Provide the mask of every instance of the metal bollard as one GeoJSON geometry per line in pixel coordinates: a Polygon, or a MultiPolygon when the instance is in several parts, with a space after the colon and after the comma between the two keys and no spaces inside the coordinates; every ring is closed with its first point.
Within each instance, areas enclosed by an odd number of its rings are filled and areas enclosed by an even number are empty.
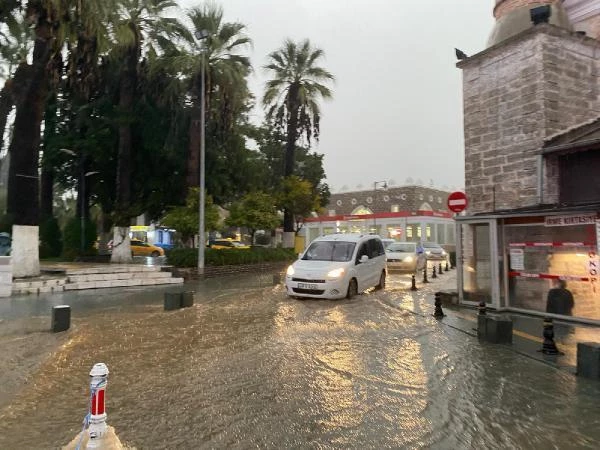
{"type": "Polygon", "coordinates": [[[552,355],[556,355],[561,353],[558,349],[554,340],[554,329],[553,322],[551,318],[544,318],[543,327],[543,334],[544,340],[542,346],[541,352],[545,354],[552,355]]]}
{"type": "Polygon", "coordinates": [[[60,332],[68,330],[70,327],[71,310],[69,305],[57,305],[52,308],[51,321],[51,326],[52,332],[60,332]]]}
{"type": "Polygon", "coordinates": [[[102,440],[107,430],[106,420],[107,416],[105,409],[105,393],[109,371],[107,367],[104,363],[96,363],[90,371],[90,385],[91,399],[89,425],[88,431],[89,435],[89,440],[86,448],[93,449],[102,447],[102,440]]]}
{"type": "Polygon", "coordinates": [[[486,303],[485,301],[481,301],[478,305],[478,314],[481,315],[486,315],[486,303]]]}
{"type": "Polygon", "coordinates": [[[432,274],[431,278],[433,279],[437,278],[436,267],[434,263],[433,266],[432,274]]]}
{"type": "Polygon", "coordinates": [[[182,308],[191,307],[194,305],[194,292],[190,291],[186,291],[186,292],[181,293],[181,306],[182,308]]]}
{"type": "Polygon", "coordinates": [[[449,271],[449,264],[447,260],[446,259],[445,270],[446,272],[449,271]]]}
{"type": "Polygon", "coordinates": [[[433,316],[437,318],[441,318],[445,316],[442,307],[441,293],[436,291],[435,296],[435,300],[434,304],[435,306],[435,310],[433,316]]]}
{"type": "Polygon", "coordinates": [[[439,264],[438,270],[438,274],[441,275],[443,274],[442,265],[441,261],[439,264]]]}
{"type": "Polygon", "coordinates": [[[415,274],[412,275],[411,284],[411,289],[412,291],[416,291],[417,289],[416,285],[416,281],[415,274]]]}
{"type": "Polygon", "coordinates": [[[426,264],[424,269],[423,272],[423,283],[429,283],[427,276],[427,264],[426,264]]]}

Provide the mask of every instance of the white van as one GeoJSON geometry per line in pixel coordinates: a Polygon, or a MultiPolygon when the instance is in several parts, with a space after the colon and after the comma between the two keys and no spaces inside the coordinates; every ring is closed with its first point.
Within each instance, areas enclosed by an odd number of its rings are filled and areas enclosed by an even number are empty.
{"type": "Polygon", "coordinates": [[[380,236],[356,234],[333,234],[320,237],[314,240],[297,261],[288,267],[285,282],[288,295],[294,297],[326,298],[333,299],[346,297],[351,298],[355,295],[371,287],[381,289],[385,288],[386,272],[386,258],[384,248],[380,236]]]}

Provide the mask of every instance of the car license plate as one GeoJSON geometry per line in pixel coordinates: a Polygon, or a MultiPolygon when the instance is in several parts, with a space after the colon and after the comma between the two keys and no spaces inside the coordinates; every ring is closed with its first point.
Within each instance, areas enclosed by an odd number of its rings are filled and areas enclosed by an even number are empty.
{"type": "Polygon", "coordinates": [[[318,288],[318,285],[316,284],[298,283],[298,288],[303,289],[309,289],[314,290],[318,288]]]}

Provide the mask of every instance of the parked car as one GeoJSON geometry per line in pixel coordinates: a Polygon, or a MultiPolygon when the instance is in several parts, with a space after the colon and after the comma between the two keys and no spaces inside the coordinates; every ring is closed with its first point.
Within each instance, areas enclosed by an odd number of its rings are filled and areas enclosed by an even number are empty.
{"type": "Polygon", "coordinates": [[[434,242],[423,242],[422,245],[427,260],[434,260],[443,261],[447,260],[448,256],[447,252],[438,244],[434,242]]]}
{"type": "Polygon", "coordinates": [[[386,271],[385,251],[380,236],[353,234],[332,234],[315,239],[295,263],[288,267],[285,282],[288,295],[294,297],[328,298],[333,299],[351,297],[371,287],[381,289],[385,288],[386,271]]]}
{"type": "Polygon", "coordinates": [[[161,248],[136,239],[131,239],[130,244],[133,257],[134,256],[148,256],[153,257],[164,256],[164,250],[161,248]]]}
{"type": "Polygon", "coordinates": [[[209,242],[209,247],[215,249],[250,249],[251,247],[242,243],[239,241],[228,239],[218,239],[209,242]]]}
{"type": "Polygon", "coordinates": [[[393,240],[395,239],[383,238],[382,237],[382,242],[384,246],[384,248],[386,248],[391,244],[397,241],[393,240]]]}
{"type": "Polygon", "coordinates": [[[419,270],[421,270],[425,267],[426,258],[424,253],[417,253],[417,244],[414,242],[394,242],[386,248],[387,267],[389,271],[397,271],[415,273],[419,270]]]}

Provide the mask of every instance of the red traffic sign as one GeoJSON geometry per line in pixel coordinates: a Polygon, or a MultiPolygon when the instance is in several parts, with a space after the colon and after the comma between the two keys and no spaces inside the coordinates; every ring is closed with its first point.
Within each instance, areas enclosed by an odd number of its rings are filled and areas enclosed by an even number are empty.
{"type": "Polygon", "coordinates": [[[448,209],[456,213],[463,211],[468,205],[468,200],[466,194],[460,191],[456,191],[451,193],[448,197],[447,203],[448,209]]]}

